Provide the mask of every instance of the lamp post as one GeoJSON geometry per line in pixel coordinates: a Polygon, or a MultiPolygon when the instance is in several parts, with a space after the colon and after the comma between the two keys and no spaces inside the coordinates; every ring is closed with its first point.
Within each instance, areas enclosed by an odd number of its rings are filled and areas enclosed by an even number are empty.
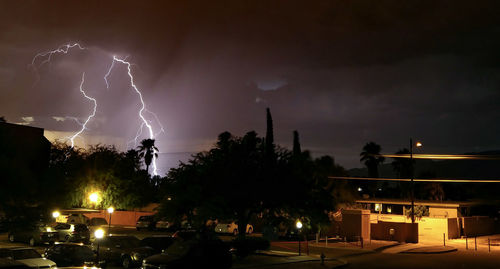
{"type": "MultiPolygon", "coordinates": [[[[410,166],[411,186],[411,219],[413,224],[415,222],[414,207],[414,175],[413,156],[413,141],[411,137],[410,140],[410,166]]],[[[414,145],[417,147],[421,147],[423,143],[419,142],[418,142],[414,145]]]]}
{"type": "Polygon", "coordinates": [[[52,212],[52,217],[53,217],[55,222],[57,222],[57,218],[60,216],[60,212],[59,211],[56,211],[52,212]]]}
{"type": "Polygon", "coordinates": [[[298,230],[298,251],[300,257],[301,255],[301,238],[300,234],[302,226],[303,226],[300,220],[297,220],[296,225],[296,226],[298,230]]]}
{"type": "Polygon", "coordinates": [[[103,238],[104,236],[104,230],[100,229],[97,229],[94,233],[95,239],[96,237],[95,241],[97,244],[97,249],[96,254],[97,264],[99,264],[99,252],[100,254],[99,245],[99,240],[103,238]]]}
{"type": "Polygon", "coordinates": [[[114,213],[114,209],[113,207],[109,207],[107,210],[109,214],[108,230],[108,234],[110,231],[111,218],[113,211],[114,213]]]}

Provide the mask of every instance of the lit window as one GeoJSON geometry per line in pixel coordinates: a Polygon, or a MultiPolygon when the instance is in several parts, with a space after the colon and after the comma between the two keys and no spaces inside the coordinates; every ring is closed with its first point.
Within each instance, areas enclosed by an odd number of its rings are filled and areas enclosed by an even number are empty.
{"type": "Polygon", "coordinates": [[[392,210],[391,206],[387,206],[387,213],[391,213],[392,211],[392,210]]]}
{"type": "Polygon", "coordinates": [[[382,205],[377,203],[375,205],[375,211],[377,212],[381,211],[381,209],[382,205]]]}

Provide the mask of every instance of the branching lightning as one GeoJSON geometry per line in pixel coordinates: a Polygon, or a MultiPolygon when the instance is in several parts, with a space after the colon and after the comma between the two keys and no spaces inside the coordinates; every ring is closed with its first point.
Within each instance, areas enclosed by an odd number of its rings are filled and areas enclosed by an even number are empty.
{"type": "Polygon", "coordinates": [[[58,49],[43,52],[39,53],[34,56],[30,65],[33,69],[36,76],[36,79],[32,87],[33,87],[39,82],[40,78],[39,74],[38,73],[38,68],[39,68],[43,65],[50,62],[52,58],[53,55],[56,54],[61,53],[66,54],[68,53],[70,49],[75,48],[75,47],[81,50],[82,50],[86,49],[78,43],[72,43],[74,44],[67,43],[69,44],[62,45],[57,48],[58,49]],[[38,58],[42,59],[41,63],[37,66],[36,63],[38,58]]]}
{"type": "Polygon", "coordinates": [[[52,55],[56,54],[57,53],[62,53],[67,54],[71,48],[77,47],[81,50],[82,50],[86,49],[83,47],[78,43],[75,43],[71,44],[67,44],[59,46],[57,49],[40,53],[36,54],[32,60],[31,66],[36,67],[35,65],[36,59],[40,57],[41,58],[46,57],[46,59],[42,61],[38,67],[40,67],[44,64],[50,62],[52,55]]]}
{"type": "MultiPolygon", "coordinates": [[[[121,63],[127,66],[127,71],[130,81],[131,86],[135,91],[138,95],[142,106],[138,113],[142,123],[134,139],[136,145],[137,145],[137,141],[142,132],[145,125],[148,130],[149,136],[150,139],[154,139],[157,134],[154,133],[153,128],[150,121],[147,120],[144,115],[144,112],[150,113],[157,121],[161,129],[159,133],[164,131],[163,127],[160,123],[157,116],[152,112],[147,109],[141,92],[135,84],[131,69],[132,64],[124,59],[117,58],[116,56],[113,56],[113,61],[108,71],[104,77],[106,84],[107,88],[109,88],[108,78],[111,73],[114,66],[115,66],[115,62],[121,63]]],[[[158,175],[156,161],[156,156],[155,156],[158,152],[155,150],[153,150],[153,158],[152,162],[153,172],[154,175],[158,175]]]]}
{"type": "MultiPolygon", "coordinates": [[[[132,64],[127,61],[128,56],[122,59],[115,56],[113,56],[113,60],[107,72],[104,76],[107,90],[110,86],[108,79],[116,63],[126,64],[131,86],[138,95],[142,106],[138,113],[139,117],[142,122],[133,140],[129,141],[129,143],[134,142],[134,147],[136,147],[139,139],[143,134],[143,128],[146,127],[148,131],[150,139],[154,139],[157,135],[165,131],[156,114],[147,109],[141,91],[135,84],[133,75],[131,69],[132,64]],[[154,122],[149,120],[145,117],[145,113],[148,113],[150,119],[151,117],[160,128],[159,132],[154,133],[152,124],[154,122]]],[[[69,43],[60,46],[56,49],[39,53],[34,56],[30,65],[33,69],[37,77],[34,86],[39,80],[38,69],[45,64],[50,63],[53,55],[62,53],[63,54],[68,54],[71,49],[74,48],[82,50],[87,49],[78,43],[69,43]]],[[[87,95],[83,87],[85,80],[85,73],[83,73],[80,85],[80,91],[83,95],[86,98],[94,103],[93,112],[88,116],[84,122],[80,122],[77,118],[71,117],[67,117],[75,120],[82,128],[72,136],[68,138],[71,142],[71,147],[74,147],[74,140],[86,130],[88,122],[95,116],[97,107],[97,100],[87,95]]],[[[154,175],[158,175],[156,160],[156,156],[153,156],[152,166],[154,175]]],[[[155,149],[154,154],[158,153],[155,149]]]]}
{"type": "MultiPolygon", "coordinates": [[[[60,46],[56,49],[43,52],[37,54],[32,58],[31,66],[34,70],[37,76],[37,80],[35,82],[33,86],[39,81],[38,68],[47,63],[50,63],[53,55],[61,53],[64,54],[68,54],[71,49],[76,47],[81,50],[86,50],[83,46],[78,43],[68,43],[60,46]],[[39,65],[36,65],[38,59],[42,59],[39,65]]],[[[74,148],[74,139],[80,135],[86,128],[86,126],[90,119],[94,117],[96,112],[97,105],[97,101],[93,98],[88,96],[83,89],[83,85],[85,80],[85,73],[83,73],[81,82],[80,87],[80,91],[84,96],[86,98],[94,102],[94,106],[92,114],[88,117],[86,121],[82,123],[75,117],[71,117],[67,116],[65,117],[75,120],[80,126],[81,124],[81,129],[76,133],[72,136],[68,138],[71,142],[71,147],[74,148]]]]}
{"type": "Polygon", "coordinates": [[[74,145],[74,139],[80,135],[86,128],[87,123],[95,116],[97,107],[97,103],[96,99],[91,97],[86,94],[83,88],[83,85],[85,81],[85,73],[82,74],[82,79],[80,85],[80,91],[83,95],[86,98],[92,101],[94,104],[93,110],[92,114],[87,117],[86,121],[82,124],[82,128],[79,131],[69,138],[71,142],[71,146],[73,149],[74,145]]]}

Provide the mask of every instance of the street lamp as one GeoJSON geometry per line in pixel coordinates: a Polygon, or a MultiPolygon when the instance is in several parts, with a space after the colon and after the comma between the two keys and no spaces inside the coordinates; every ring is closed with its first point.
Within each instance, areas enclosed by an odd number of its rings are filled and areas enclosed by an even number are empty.
{"type": "Polygon", "coordinates": [[[298,219],[296,223],[296,227],[298,230],[298,248],[299,256],[301,256],[301,238],[300,234],[301,229],[303,226],[302,222],[299,220],[298,219]]]}
{"type": "Polygon", "coordinates": [[[99,197],[98,193],[96,192],[94,192],[89,195],[89,199],[92,203],[97,204],[99,197]]]}
{"type": "MultiPolygon", "coordinates": [[[[411,219],[413,224],[415,222],[414,201],[414,176],[413,157],[413,141],[411,137],[410,140],[410,166],[411,186],[411,219]]],[[[415,145],[417,147],[422,147],[422,143],[420,142],[416,142],[415,145]]]]}
{"type": "Polygon", "coordinates": [[[97,262],[95,263],[99,264],[100,260],[99,262],[99,240],[103,238],[104,236],[104,230],[100,228],[94,232],[94,235],[96,239],[97,247],[96,256],[97,262]]]}
{"type": "Polygon", "coordinates": [[[56,211],[52,212],[52,217],[57,220],[57,219],[60,215],[60,212],[59,211],[56,211]]]}
{"type": "Polygon", "coordinates": [[[113,207],[109,207],[107,210],[109,214],[108,230],[108,234],[110,230],[111,218],[113,211],[114,213],[114,209],[113,207]]]}

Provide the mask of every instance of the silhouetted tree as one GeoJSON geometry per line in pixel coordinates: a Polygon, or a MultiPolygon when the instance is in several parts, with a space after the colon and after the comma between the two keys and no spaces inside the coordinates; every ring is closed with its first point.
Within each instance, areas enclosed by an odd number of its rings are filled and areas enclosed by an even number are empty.
{"type": "Polygon", "coordinates": [[[381,146],[373,142],[369,142],[363,147],[363,151],[360,154],[361,158],[360,161],[364,163],[368,170],[368,177],[379,178],[378,169],[379,164],[383,163],[385,159],[385,158],[381,156],[376,156],[379,155],[381,151],[381,146]]]}
{"type": "MultiPolygon", "coordinates": [[[[444,200],[445,193],[442,184],[438,182],[421,182],[416,189],[416,196],[420,198],[421,199],[436,200],[440,201],[444,200]]],[[[420,173],[419,172],[418,178],[427,179],[431,179],[436,177],[435,173],[431,171],[424,171],[420,173]]]]}
{"type": "Polygon", "coordinates": [[[0,116],[0,122],[2,122],[6,123],[7,122],[4,116],[0,116]]]}
{"type": "MultiPolygon", "coordinates": [[[[378,168],[379,164],[384,162],[385,158],[379,155],[381,151],[381,146],[373,142],[369,142],[363,147],[363,151],[359,154],[361,155],[360,161],[364,163],[368,170],[368,176],[374,178],[379,178],[378,168]]],[[[375,196],[377,188],[377,181],[364,181],[360,183],[362,183],[371,195],[371,196],[375,196]]]]}
{"type": "Polygon", "coordinates": [[[293,154],[297,156],[298,154],[299,156],[301,152],[301,148],[299,140],[299,135],[298,131],[295,130],[293,133],[293,154]]]}
{"type": "Polygon", "coordinates": [[[149,174],[149,166],[151,165],[153,158],[158,158],[158,149],[155,145],[155,140],[153,139],[145,139],[141,141],[141,145],[138,146],[138,150],[140,158],[144,159],[144,162],[146,166],[146,170],[149,174]]]}
{"type": "Polygon", "coordinates": [[[274,137],[273,130],[273,122],[270,110],[269,108],[266,108],[266,134],[265,141],[266,155],[270,157],[268,158],[273,158],[275,151],[274,137]]]}
{"type": "Polygon", "coordinates": [[[166,179],[167,188],[170,199],[164,199],[161,208],[161,212],[171,217],[187,215],[188,219],[199,225],[204,225],[207,219],[234,219],[238,225],[238,230],[243,238],[246,226],[252,217],[259,213],[275,216],[287,216],[293,218],[314,219],[315,224],[319,219],[327,220],[326,211],[333,209],[334,200],[326,187],[328,182],[326,176],[314,175],[314,164],[308,152],[302,152],[299,158],[294,157],[291,151],[277,147],[275,154],[273,184],[269,187],[269,168],[265,164],[266,153],[265,140],[259,137],[252,130],[243,137],[236,137],[227,132],[220,134],[214,148],[194,155],[188,163],[183,163],[177,168],[170,170],[166,179]]]}
{"type": "MultiPolygon", "coordinates": [[[[391,163],[393,169],[397,174],[398,178],[410,178],[411,176],[411,170],[412,164],[410,159],[408,158],[394,158],[394,159],[391,163]]],[[[408,149],[404,148],[405,149],[401,149],[394,154],[410,154],[410,152],[408,149]]],[[[413,160],[413,165],[415,164],[415,160],[413,160]]]]}

